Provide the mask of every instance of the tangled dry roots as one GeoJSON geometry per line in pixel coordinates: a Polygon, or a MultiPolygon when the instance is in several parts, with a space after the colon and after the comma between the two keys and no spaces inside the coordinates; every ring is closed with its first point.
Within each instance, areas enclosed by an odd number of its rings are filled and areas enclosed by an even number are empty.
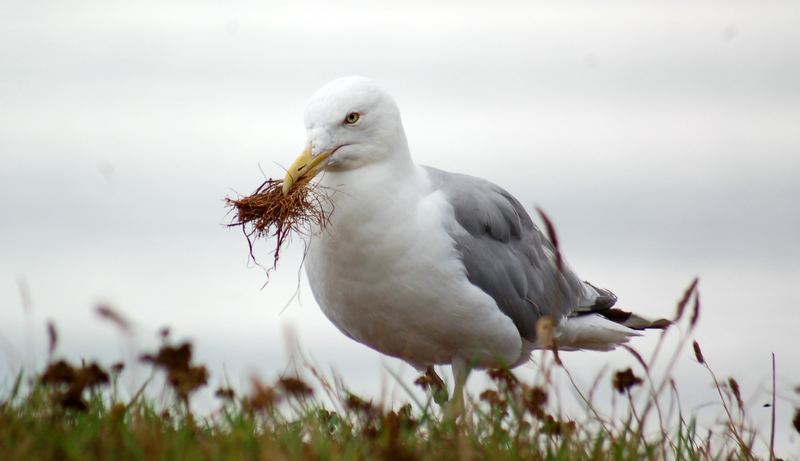
{"type": "Polygon", "coordinates": [[[306,178],[300,178],[285,196],[282,191],[283,180],[267,179],[251,195],[236,199],[226,198],[225,202],[235,213],[232,221],[228,226],[241,228],[248,241],[250,258],[257,263],[253,251],[254,239],[275,237],[276,244],[273,254],[273,269],[277,266],[281,249],[292,232],[302,235],[308,235],[316,229],[321,230],[327,225],[330,212],[332,208],[329,196],[315,183],[306,178]]]}

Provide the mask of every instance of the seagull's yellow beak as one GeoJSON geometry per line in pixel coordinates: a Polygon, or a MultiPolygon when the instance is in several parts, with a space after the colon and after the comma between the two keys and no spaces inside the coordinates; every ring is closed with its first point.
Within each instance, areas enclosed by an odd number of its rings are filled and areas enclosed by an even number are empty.
{"type": "Polygon", "coordinates": [[[324,151],[312,157],[311,148],[309,144],[305,150],[301,153],[288,169],[282,185],[282,191],[284,195],[288,194],[294,184],[303,177],[307,177],[310,179],[317,175],[324,167],[326,161],[333,152],[333,149],[324,151]]]}

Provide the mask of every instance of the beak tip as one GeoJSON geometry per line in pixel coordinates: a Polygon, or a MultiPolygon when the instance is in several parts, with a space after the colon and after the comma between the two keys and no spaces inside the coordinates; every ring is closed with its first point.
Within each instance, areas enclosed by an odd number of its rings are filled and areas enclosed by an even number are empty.
{"type": "Polygon", "coordinates": [[[310,145],[309,144],[288,169],[282,185],[282,192],[284,196],[288,195],[292,188],[301,178],[306,177],[311,178],[319,172],[319,162],[327,158],[327,156],[322,155],[312,158],[310,145]]]}

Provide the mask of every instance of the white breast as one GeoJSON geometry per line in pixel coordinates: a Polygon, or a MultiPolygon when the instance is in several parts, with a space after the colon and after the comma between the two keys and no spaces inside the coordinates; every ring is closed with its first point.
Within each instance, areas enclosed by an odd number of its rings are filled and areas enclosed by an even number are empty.
{"type": "Polygon", "coordinates": [[[522,347],[520,336],[512,321],[500,311],[492,298],[468,281],[451,239],[444,228],[445,224],[454,225],[451,208],[440,192],[430,192],[425,171],[419,168],[404,177],[388,174],[378,166],[368,170],[326,174],[322,184],[339,190],[334,197],[334,209],[329,226],[312,239],[306,261],[306,268],[314,295],[326,316],[348,336],[383,353],[403,359],[418,367],[451,362],[455,356],[471,361],[478,366],[510,365],[519,359],[522,347]]]}

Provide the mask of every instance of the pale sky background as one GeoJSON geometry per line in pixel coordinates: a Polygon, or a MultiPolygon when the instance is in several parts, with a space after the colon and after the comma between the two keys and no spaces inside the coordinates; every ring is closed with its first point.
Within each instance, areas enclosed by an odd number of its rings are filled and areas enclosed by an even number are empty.
{"type": "MultiPolygon", "coordinates": [[[[343,75],[371,76],[392,92],[401,108],[413,155],[418,162],[487,178],[507,188],[530,209],[541,205],[555,222],[566,256],[582,277],[615,291],[622,306],[654,317],[673,315],[675,302],[694,275],[700,275],[703,309],[697,336],[718,376],[738,378],[756,421],[766,428],[771,351],[778,357],[778,454],[800,458],[800,440],[790,427],[794,386],[800,384],[800,203],[800,3],[793,1],[442,2],[115,2],[3,1],[0,5],[0,386],[6,386],[19,368],[45,360],[45,319],[53,319],[61,332],[60,356],[114,361],[127,353],[119,333],[92,313],[97,302],[110,302],[136,323],[136,343],[152,346],[157,328],[170,324],[178,338],[193,338],[199,358],[212,369],[212,382],[247,383],[253,373],[270,379],[287,367],[284,332],[291,327],[304,351],[324,369],[335,369],[355,391],[378,396],[388,368],[399,371],[409,385],[415,373],[344,337],[321,315],[303,279],[299,300],[280,313],[296,288],[300,247],[291,247],[266,287],[264,273],[248,264],[241,233],[225,228],[224,195],[252,190],[266,174],[278,177],[306,143],[301,114],[308,96],[325,82],[343,75]],[[20,281],[29,288],[33,309],[27,316],[20,301],[20,281]]],[[[686,407],[716,401],[708,377],[687,351],[676,372],[686,407]]],[[[604,365],[616,369],[635,365],[628,353],[568,354],[567,364],[586,386],[604,365]]],[[[635,341],[637,348],[649,350],[653,336],[635,341]]],[[[713,420],[719,406],[700,409],[713,420]]],[[[472,389],[480,389],[484,377],[472,377],[472,389]]]]}

